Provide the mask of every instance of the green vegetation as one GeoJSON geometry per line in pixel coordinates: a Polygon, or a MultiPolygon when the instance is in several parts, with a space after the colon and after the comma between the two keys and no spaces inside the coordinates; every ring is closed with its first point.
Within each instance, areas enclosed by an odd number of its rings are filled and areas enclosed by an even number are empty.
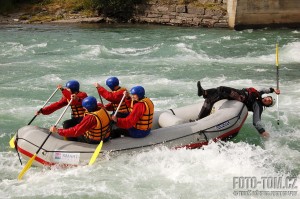
{"type": "Polygon", "coordinates": [[[14,11],[19,8],[20,4],[33,4],[38,2],[41,0],[0,0],[0,14],[7,14],[13,11],[14,11]]]}
{"type": "Polygon", "coordinates": [[[100,13],[104,14],[104,16],[115,18],[119,21],[126,21],[132,17],[134,9],[134,5],[138,4],[143,2],[143,0],[93,0],[96,1],[98,5],[97,5],[100,12],[100,13]]]}
{"type": "Polygon", "coordinates": [[[13,1],[9,0],[0,0],[1,5],[0,8],[0,14],[4,14],[12,10],[14,5],[13,1]]]}
{"type": "MultiPolygon", "coordinates": [[[[0,14],[6,15],[12,12],[17,12],[24,13],[18,18],[21,20],[27,20],[30,22],[51,21],[66,18],[64,19],[72,18],[80,16],[87,17],[92,17],[98,15],[98,14],[104,17],[108,17],[114,19],[118,22],[126,22],[131,19],[135,11],[135,5],[148,2],[146,1],[154,1],[152,0],[0,0],[0,14]]],[[[214,3],[207,3],[203,4],[196,0],[159,0],[155,3],[166,5],[179,4],[185,5],[192,4],[197,7],[202,7],[207,9],[218,10],[225,10],[220,4],[214,3]]]]}
{"type": "Polygon", "coordinates": [[[139,3],[147,0],[0,0],[1,5],[0,10],[0,14],[6,14],[12,12],[17,12],[21,10],[31,14],[30,15],[22,16],[22,19],[28,19],[32,22],[37,21],[42,21],[45,19],[46,21],[53,20],[62,16],[52,16],[59,10],[63,10],[64,13],[79,14],[89,17],[93,15],[97,12],[106,17],[115,18],[118,22],[126,21],[131,18],[134,12],[134,6],[139,3]]]}

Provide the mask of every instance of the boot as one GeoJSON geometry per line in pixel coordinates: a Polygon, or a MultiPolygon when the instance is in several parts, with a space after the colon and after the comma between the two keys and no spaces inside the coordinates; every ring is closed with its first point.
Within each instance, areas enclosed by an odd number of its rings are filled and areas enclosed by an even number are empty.
{"type": "Polygon", "coordinates": [[[199,97],[203,95],[204,91],[204,90],[201,85],[200,81],[198,81],[197,84],[198,89],[198,93],[197,93],[199,97]]]}

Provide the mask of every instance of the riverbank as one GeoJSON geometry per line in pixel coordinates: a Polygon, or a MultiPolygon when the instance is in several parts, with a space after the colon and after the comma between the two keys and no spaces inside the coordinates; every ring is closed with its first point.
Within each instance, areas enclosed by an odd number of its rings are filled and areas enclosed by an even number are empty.
{"type": "Polygon", "coordinates": [[[159,24],[177,26],[186,26],[209,27],[228,28],[228,20],[226,8],[226,1],[222,0],[207,0],[189,1],[187,2],[178,0],[162,1],[150,0],[141,4],[137,4],[133,8],[132,16],[130,18],[121,20],[113,17],[107,17],[105,13],[101,13],[101,11],[97,10],[76,7],[75,5],[66,7],[65,5],[56,3],[23,5],[13,12],[4,15],[0,15],[0,24],[18,24],[41,23],[121,23],[142,23],[159,24]]]}
{"type": "Polygon", "coordinates": [[[157,24],[175,26],[201,27],[216,28],[231,28],[236,30],[240,30],[250,28],[279,27],[297,28],[300,27],[299,12],[300,4],[295,0],[275,0],[274,3],[270,2],[245,0],[241,1],[235,0],[133,0],[122,2],[119,0],[105,1],[101,0],[67,0],[63,1],[59,0],[49,0],[45,1],[36,1],[40,3],[22,4],[18,4],[15,9],[6,12],[0,11],[0,24],[21,24],[44,23],[107,23],[105,24],[121,23],[157,24]]]}

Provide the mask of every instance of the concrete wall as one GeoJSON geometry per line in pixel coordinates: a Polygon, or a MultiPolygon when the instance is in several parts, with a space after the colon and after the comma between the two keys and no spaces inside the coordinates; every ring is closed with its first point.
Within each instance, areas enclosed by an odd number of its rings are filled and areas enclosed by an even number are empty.
{"type": "Polygon", "coordinates": [[[227,0],[227,4],[228,18],[229,27],[237,29],[242,28],[254,27],[265,26],[300,26],[300,0],[227,0]]]}

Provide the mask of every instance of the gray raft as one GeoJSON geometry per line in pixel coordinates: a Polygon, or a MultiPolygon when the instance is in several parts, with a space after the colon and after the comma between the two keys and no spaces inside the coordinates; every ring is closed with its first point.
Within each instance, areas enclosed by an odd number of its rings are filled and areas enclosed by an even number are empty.
{"type": "MultiPolygon", "coordinates": [[[[207,144],[211,140],[215,141],[221,139],[225,139],[238,133],[247,117],[248,111],[244,104],[240,102],[231,100],[223,100],[216,102],[210,115],[200,120],[195,121],[198,115],[203,103],[200,103],[169,110],[155,112],[154,116],[153,127],[150,135],[144,138],[135,138],[125,137],[114,139],[104,143],[99,158],[107,153],[121,154],[121,152],[134,151],[153,147],[159,145],[163,145],[172,148],[198,148],[207,144]]],[[[52,134],[47,141],[35,159],[34,164],[38,166],[49,166],[58,164],[66,166],[77,165],[86,165],[89,161],[97,145],[65,140],[56,134],[52,134]]],[[[48,129],[32,126],[24,126],[17,131],[17,148],[22,157],[27,160],[33,156],[46,138],[49,133],[48,129]]]]}

